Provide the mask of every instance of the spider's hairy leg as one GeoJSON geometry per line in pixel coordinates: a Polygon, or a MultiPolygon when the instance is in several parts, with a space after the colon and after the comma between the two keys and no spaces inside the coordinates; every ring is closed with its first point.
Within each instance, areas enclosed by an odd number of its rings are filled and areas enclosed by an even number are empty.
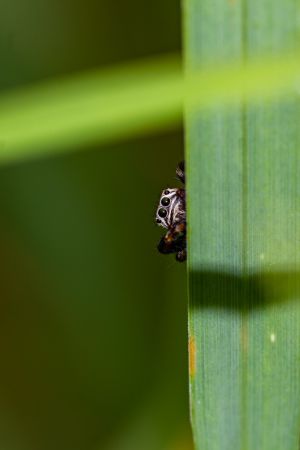
{"type": "Polygon", "coordinates": [[[179,262],[183,262],[185,261],[187,257],[186,242],[186,223],[187,222],[184,221],[177,223],[174,228],[174,235],[176,234],[177,237],[176,242],[177,242],[176,249],[177,249],[176,256],[176,260],[179,262]]]}
{"type": "Polygon", "coordinates": [[[158,245],[159,252],[164,254],[177,253],[183,250],[185,250],[186,246],[186,226],[185,222],[178,222],[172,227],[167,231],[166,235],[162,237],[158,245]]]}
{"type": "Polygon", "coordinates": [[[177,251],[175,247],[174,249],[173,241],[171,237],[169,230],[166,235],[161,238],[157,247],[158,251],[163,254],[167,254],[174,253],[177,251]]]}

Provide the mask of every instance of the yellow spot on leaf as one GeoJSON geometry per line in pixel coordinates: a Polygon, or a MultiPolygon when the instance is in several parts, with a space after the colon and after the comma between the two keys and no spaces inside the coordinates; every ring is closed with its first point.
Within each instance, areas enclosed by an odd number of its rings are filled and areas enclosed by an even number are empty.
{"type": "Polygon", "coordinates": [[[196,346],[195,339],[194,337],[190,337],[189,340],[189,369],[190,377],[194,377],[196,372],[196,346]]]}
{"type": "Polygon", "coordinates": [[[241,343],[242,351],[245,353],[247,353],[248,349],[248,326],[246,322],[245,321],[242,325],[241,330],[241,343]]]}

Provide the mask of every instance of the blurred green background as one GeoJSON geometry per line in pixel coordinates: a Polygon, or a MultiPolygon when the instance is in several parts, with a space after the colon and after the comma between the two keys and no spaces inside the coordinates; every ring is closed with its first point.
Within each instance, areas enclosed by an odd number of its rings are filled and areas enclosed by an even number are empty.
{"type": "MultiPolygon", "coordinates": [[[[161,189],[177,183],[174,176],[177,162],[183,158],[182,130],[146,137],[114,145],[84,148],[69,155],[0,167],[0,239],[1,245],[0,322],[0,448],[4,450],[84,450],[88,449],[121,450],[186,450],[192,448],[188,421],[186,333],[186,281],[185,266],[157,253],[156,244],[162,232],[154,223],[154,214],[161,189]]],[[[30,85],[45,79],[157,54],[180,50],[180,3],[167,0],[113,2],[106,0],[71,1],[67,0],[2,0],[0,10],[1,92],[19,86],[30,85]]]]}

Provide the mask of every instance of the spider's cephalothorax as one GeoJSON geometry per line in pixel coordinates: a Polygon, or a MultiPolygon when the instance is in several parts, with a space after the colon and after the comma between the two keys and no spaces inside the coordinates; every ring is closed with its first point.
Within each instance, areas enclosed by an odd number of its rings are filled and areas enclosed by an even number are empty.
{"type": "MultiPolygon", "coordinates": [[[[167,233],[163,236],[158,245],[158,249],[162,254],[176,253],[176,259],[181,262],[186,260],[186,217],[185,194],[185,189],[175,188],[167,188],[162,192],[156,214],[156,223],[167,229],[167,233]]],[[[181,162],[176,169],[177,176],[182,183],[185,183],[184,162],[181,162]]]]}

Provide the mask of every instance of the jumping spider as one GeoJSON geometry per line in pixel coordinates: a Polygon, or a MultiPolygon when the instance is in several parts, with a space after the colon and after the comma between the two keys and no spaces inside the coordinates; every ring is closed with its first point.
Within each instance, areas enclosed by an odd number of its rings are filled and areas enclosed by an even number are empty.
{"type": "MultiPolygon", "coordinates": [[[[185,193],[185,189],[181,188],[167,188],[162,192],[158,208],[156,212],[156,223],[167,229],[167,233],[162,237],[158,245],[159,252],[165,254],[176,253],[176,260],[182,262],[186,260],[186,214],[185,193]]],[[[176,174],[179,180],[184,184],[185,182],[185,177],[184,162],[180,162],[176,170],[176,174]]]]}

